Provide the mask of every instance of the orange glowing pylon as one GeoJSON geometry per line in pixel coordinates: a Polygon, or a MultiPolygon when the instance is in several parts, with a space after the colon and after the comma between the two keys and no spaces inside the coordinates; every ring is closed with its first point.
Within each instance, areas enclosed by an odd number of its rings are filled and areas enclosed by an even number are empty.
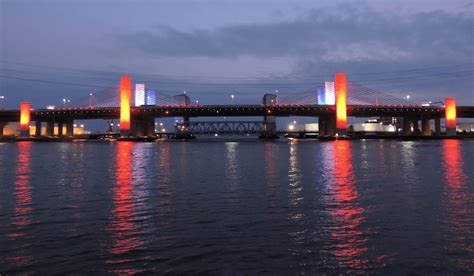
{"type": "Polygon", "coordinates": [[[31,104],[28,102],[21,102],[20,107],[20,131],[22,136],[28,135],[29,133],[29,129],[31,117],[31,104]]]}
{"type": "Polygon", "coordinates": [[[131,77],[127,76],[122,76],[120,80],[120,129],[122,136],[126,136],[130,130],[130,118],[131,92],[132,83],[131,82],[131,77]]]}
{"type": "Polygon", "coordinates": [[[456,100],[453,98],[446,98],[445,101],[445,118],[446,128],[448,135],[454,135],[456,132],[457,119],[456,108],[456,100]]]}
{"type": "Polygon", "coordinates": [[[335,77],[335,81],[336,113],[336,125],[338,133],[344,133],[346,129],[347,125],[347,86],[346,77],[345,73],[336,73],[335,77]]]}

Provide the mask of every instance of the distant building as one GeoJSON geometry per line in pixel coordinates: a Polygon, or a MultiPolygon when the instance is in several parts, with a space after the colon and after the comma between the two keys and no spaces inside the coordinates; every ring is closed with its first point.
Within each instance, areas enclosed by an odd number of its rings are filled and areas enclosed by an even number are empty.
{"type": "MultiPolygon", "coordinates": [[[[10,123],[5,126],[3,131],[3,135],[6,136],[19,136],[20,132],[19,128],[19,124],[15,123],[10,123]]],[[[74,125],[74,129],[73,131],[74,135],[90,134],[90,132],[85,130],[83,125],[74,125]]],[[[34,136],[36,132],[36,127],[37,126],[34,125],[30,126],[30,136],[34,136]]],[[[46,126],[41,127],[41,135],[45,136],[46,134],[46,126]]],[[[59,131],[58,126],[54,126],[54,135],[58,135],[59,131]]],[[[66,134],[67,130],[65,125],[63,125],[63,134],[66,134]]]]}
{"type": "Polygon", "coordinates": [[[457,131],[460,132],[474,132],[474,123],[459,123],[457,126],[457,131]]]}
{"type": "Polygon", "coordinates": [[[353,131],[356,132],[365,132],[378,133],[383,132],[390,133],[398,131],[396,125],[391,122],[387,122],[386,120],[374,119],[370,119],[363,123],[357,123],[352,125],[353,127],[353,131]]]}

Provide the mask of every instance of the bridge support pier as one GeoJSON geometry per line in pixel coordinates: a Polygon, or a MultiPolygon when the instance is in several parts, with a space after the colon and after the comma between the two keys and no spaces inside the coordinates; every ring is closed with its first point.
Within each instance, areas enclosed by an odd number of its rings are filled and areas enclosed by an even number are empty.
{"type": "Polygon", "coordinates": [[[410,122],[409,118],[405,117],[403,119],[403,136],[410,136],[411,134],[411,120],[410,122]]]}
{"type": "Polygon", "coordinates": [[[53,137],[54,135],[54,125],[55,125],[54,121],[47,121],[46,124],[46,136],[49,137],[53,137]]]}
{"type": "Polygon", "coordinates": [[[136,137],[140,137],[144,136],[149,137],[153,137],[155,136],[154,125],[155,122],[154,117],[134,117],[131,121],[131,126],[130,135],[136,137]]]}
{"type": "Polygon", "coordinates": [[[427,119],[423,118],[425,119],[422,119],[422,136],[431,136],[432,132],[431,120],[427,119]]]}
{"type": "MultiPolygon", "coordinates": [[[[275,116],[271,116],[265,115],[264,118],[263,131],[259,137],[261,139],[277,139],[279,138],[277,134],[276,123],[276,118],[275,116]]],[[[266,105],[274,105],[278,103],[278,96],[274,94],[265,94],[263,98],[263,104],[266,105]]]]}
{"type": "Polygon", "coordinates": [[[319,137],[322,137],[326,135],[326,122],[325,117],[321,116],[318,119],[318,125],[319,137]]]}
{"type": "Polygon", "coordinates": [[[415,135],[419,135],[420,133],[419,120],[417,119],[415,119],[411,122],[413,122],[413,132],[415,135]]]}
{"type": "Polygon", "coordinates": [[[4,134],[3,136],[4,127],[8,124],[4,122],[0,122],[0,138],[3,138],[4,134]]]}
{"type": "MultiPolygon", "coordinates": [[[[325,130],[325,134],[328,136],[335,136],[339,131],[337,133],[336,122],[336,118],[333,116],[328,116],[326,119],[325,130]]],[[[345,129],[340,129],[340,131],[341,135],[345,135],[345,129]]]]}
{"type": "Polygon", "coordinates": [[[36,121],[35,124],[35,137],[37,138],[41,137],[41,133],[42,123],[41,121],[36,121]]]}
{"type": "Polygon", "coordinates": [[[60,122],[58,124],[58,137],[63,137],[63,124],[64,123],[60,122]]]}
{"type": "Polygon", "coordinates": [[[318,124],[319,130],[319,135],[320,137],[327,136],[335,136],[336,134],[336,118],[333,116],[320,116],[318,120],[319,122],[319,126],[318,124]]]}
{"type": "Polygon", "coordinates": [[[436,118],[434,119],[435,125],[435,134],[436,136],[440,136],[441,134],[441,118],[436,118]]]}
{"type": "Polygon", "coordinates": [[[74,135],[74,123],[71,119],[71,121],[67,121],[66,124],[66,136],[71,137],[75,136],[74,135]]]}

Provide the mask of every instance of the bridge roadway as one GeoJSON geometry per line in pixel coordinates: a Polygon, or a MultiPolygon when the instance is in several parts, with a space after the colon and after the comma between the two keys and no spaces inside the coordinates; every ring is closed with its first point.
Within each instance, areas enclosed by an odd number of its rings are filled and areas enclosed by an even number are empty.
{"type": "MultiPolygon", "coordinates": [[[[292,104],[284,105],[278,105],[168,105],[131,107],[131,117],[152,117],[220,117],[243,116],[274,116],[278,117],[299,116],[320,117],[335,114],[335,107],[324,105],[296,105],[292,104]]],[[[445,114],[445,107],[405,106],[392,106],[381,105],[377,106],[359,105],[347,105],[347,117],[404,117],[433,119],[438,118],[444,118],[445,114]]],[[[58,122],[63,121],[79,120],[102,119],[118,119],[120,116],[120,107],[98,107],[88,108],[81,108],[35,109],[31,110],[31,121],[54,121],[58,122]]],[[[20,110],[0,110],[0,122],[18,122],[20,118],[20,110]]],[[[457,106],[457,118],[474,118],[474,106],[457,106]]]]}

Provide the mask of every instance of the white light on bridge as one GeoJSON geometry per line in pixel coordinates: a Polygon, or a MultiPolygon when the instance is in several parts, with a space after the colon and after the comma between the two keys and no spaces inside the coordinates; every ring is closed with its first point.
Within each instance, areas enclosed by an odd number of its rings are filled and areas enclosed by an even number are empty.
{"type": "Polygon", "coordinates": [[[325,95],[325,104],[328,105],[335,105],[335,87],[334,82],[325,82],[325,87],[324,91],[325,95]]]}
{"type": "Polygon", "coordinates": [[[290,124],[288,127],[289,130],[292,131],[293,131],[295,127],[294,126],[293,124],[290,124]]]}
{"type": "Polygon", "coordinates": [[[136,84],[135,87],[135,106],[140,106],[145,105],[145,84],[136,84]]]}

